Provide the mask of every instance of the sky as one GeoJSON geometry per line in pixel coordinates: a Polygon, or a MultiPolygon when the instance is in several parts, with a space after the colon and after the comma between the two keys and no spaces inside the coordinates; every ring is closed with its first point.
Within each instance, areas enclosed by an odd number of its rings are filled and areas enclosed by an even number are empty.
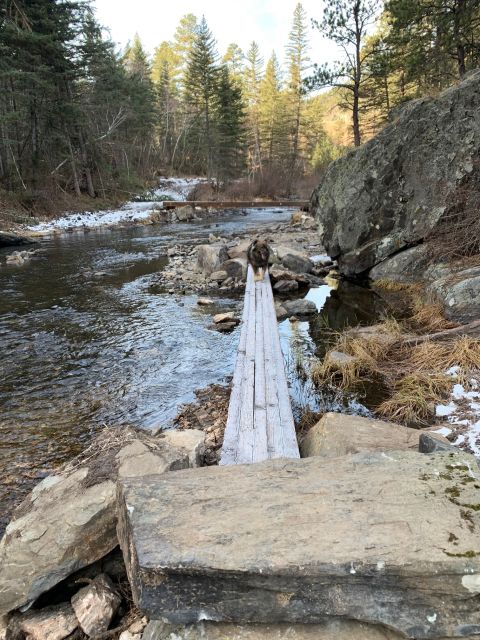
{"type": "MultiPolygon", "coordinates": [[[[200,17],[204,14],[210,29],[217,41],[219,53],[223,55],[229,43],[236,42],[245,52],[253,39],[259,44],[263,56],[266,61],[274,49],[282,63],[285,57],[285,46],[291,26],[294,9],[298,0],[189,0],[134,0],[93,0],[97,10],[97,18],[103,26],[109,28],[113,41],[123,46],[138,33],[146,49],[151,53],[161,41],[171,39],[181,17],[187,13],[192,13],[200,17]]],[[[311,48],[310,55],[312,62],[331,62],[336,58],[335,45],[321,38],[320,34],[310,26],[310,18],[321,19],[323,0],[303,0],[302,4],[307,14],[311,48]]]]}

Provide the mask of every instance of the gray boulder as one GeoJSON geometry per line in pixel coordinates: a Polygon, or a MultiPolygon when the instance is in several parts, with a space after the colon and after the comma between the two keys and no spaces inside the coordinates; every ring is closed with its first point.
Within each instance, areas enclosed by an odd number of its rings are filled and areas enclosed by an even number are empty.
{"type": "Polygon", "coordinates": [[[297,300],[287,300],[282,303],[283,308],[284,308],[289,316],[295,315],[298,316],[304,316],[313,315],[317,313],[317,308],[314,302],[309,300],[303,299],[299,299],[297,300]]]}
{"type": "Polygon", "coordinates": [[[230,259],[222,263],[221,270],[225,271],[229,277],[239,280],[245,280],[247,273],[247,258],[236,258],[230,259]]]}
{"type": "Polygon", "coordinates": [[[461,83],[450,88],[434,98],[427,97],[409,102],[400,112],[396,120],[387,126],[375,137],[330,165],[325,177],[312,195],[311,208],[317,219],[323,245],[330,257],[338,259],[340,271],[347,275],[364,273],[387,258],[427,238],[455,202],[457,187],[471,176],[480,150],[480,71],[469,74],[461,83]]]}
{"type": "Polygon", "coordinates": [[[0,231],[0,247],[18,246],[34,244],[36,241],[26,236],[19,235],[12,232],[0,231]]]}
{"type": "Polygon", "coordinates": [[[161,438],[153,438],[131,429],[108,429],[100,434],[81,457],[68,465],[65,470],[40,482],[16,511],[0,543],[0,616],[33,601],[72,573],[102,558],[117,546],[115,490],[117,478],[135,477],[189,467],[189,454],[185,448],[176,448],[161,438]]]}
{"type": "Polygon", "coordinates": [[[298,282],[294,280],[280,280],[274,284],[273,288],[275,292],[280,293],[287,293],[297,291],[299,287],[298,282]]]}
{"type": "Polygon", "coordinates": [[[372,268],[369,273],[369,277],[373,280],[380,280],[385,279],[391,281],[408,284],[414,282],[420,281],[424,279],[429,260],[428,249],[426,245],[421,244],[402,251],[384,260],[372,268]]]}
{"type": "Polygon", "coordinates": [[[428,290],[433,297],[442,304],[444,310],[445,316],[449,319],[464,323],[471,322],[480,318],[480,266],[459,271],[451,272],[446,275],[434,281],[428,286],[428,290]]]}
{"type": "Polygon", "coordinates": [[[84,587],[74,594],[71,600],[73,609],[83,631],[89,636],[97,636],[108,630],[111,622],[121,603],[121,598],[115,589],[111,580],[106,574],[99,574],[89,585],[84,587]]]}
{"type": "Polygon", "coordinates": [[[258,464],[211,467],[142,478],[130,478],[119,484],[119,539],[126,561],[135,603],[152,619],[165,619],[174,625],[209,620],[245,623],[322,623],[327,618],[340,618],[384,626],[416,640],[459,637],[480,632],[480,552],[478,540],[480,517],[475,457],[464,453],[429,456],[411,451],[358,454],[330,459],[270,460],[258,464]]]}
{"type": "Polygon", "coordinates": [[[225,262],[228,258],[227,247],[223,244],[207,244],[197,246],[197,268],[206,275],[210,275],[212,272],[219,271],[223,262],[225,262]]]}
{"type": "Polygon", "coordinates": [[[297,273],[310,273],[314,266],[308,257],[304,256],[297,255],[292,253],[293,254],[287,254],[282,260],[282,264],[288,269],[297,273]]]}

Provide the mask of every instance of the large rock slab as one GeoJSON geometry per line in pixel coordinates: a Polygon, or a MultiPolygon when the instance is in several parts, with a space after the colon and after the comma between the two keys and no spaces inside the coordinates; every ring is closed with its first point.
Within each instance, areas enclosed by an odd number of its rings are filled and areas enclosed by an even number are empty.
{"type": "Polygon", "coordinates": [[[425,272],[428,266],[430,258],[428,246],[421,244],[402,251],[386,259],[373,267],[369,273],[369,277],[373,280],[387,280],[396,282],[409,284],[413,282],[422,281],[425,276],[425,272]]]}
{"type": "Polygon", "coordinates": [[[328,615],[386,626],[412,638],[460,637],[480,632],[480,545],[478,535],[480,504],[478,471],[473,456],[461,453],[430,456],[412,452],[382,452],[331,459],[271,460],[257,464],[216,467],[127,480],[119,484],[119,539],[126,561],[135,601],[152,619],[161,617],[176,625],[204,620],[270,623],[322,623],[328,615]]]}
{"type": "Polygon", "coordinates": [[[130,429],[113,429],[102,432],[79,459],[70,463],[65,470],[40,482],[16,511],[0,543],[0,616],[33,601],[72,573],[100,559],[117,546],[116,525],[117,521],[115,491],[117,477],[123,478],[188,468],[190,455],[185,447],[174,447],[162,438],[153,438],[130,429]]]}
{"type": "Polygon", "coordinates": [[[312,195],[311,210],[315,213],[319,226],[322,243],[330,257],[338,259],[341,273],[352,275],[365,272],[386,258],[427,238],[437,226],[442,217],[455,205],[457,188],[472,175],[480,149],[480,71],[469,74],[462,82],[433,98],[428,97],[409,102],[399,113],[397,118],[375,137],[331,164],[322,182],[312,195]]]}
{"type": "Polygon", "coordinates": [[[282,623],[273,625],[259,624],[240,625],[229,623],[204,622],[183,626],[173,626],[160,621],[150,621],[146,628],[142,640],[400,640],[404,637],[391,630],[348,620],[331,619],[319,624],[288,624],[282,623]]]}
{"type": "Polygon", "coordinates": [[[418,451],[420,432],[397,424],[374,419],[337,413],[326,413],[317,424],[312,427],[307,433],[300,444],[300,449],[302,457],[318,456],[326,458],[330,458],[363,452],[374,451],[410,450],[418,451]]]}

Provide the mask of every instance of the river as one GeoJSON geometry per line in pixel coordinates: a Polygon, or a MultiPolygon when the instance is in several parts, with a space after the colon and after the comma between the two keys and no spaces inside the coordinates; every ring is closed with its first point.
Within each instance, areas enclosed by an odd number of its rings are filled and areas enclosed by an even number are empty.
{"type": "MultiPolygon", "coordinates": [[[[169,425],[181,404],[193,400],[193,391],[215,382],[226,383],[232,374],[239,329],[228,335],[206,329],[212,314],[196,304],[197,297],[153,293],[149,288],[153,275],[168,264],[167,249],[172,242],[207,237],[212,232],[227,235],[288,220],[291,211],[272,209],[230,212],[204,220],[182,224],[143,226],[67,234],[41,240],[39,252],[21,267],[4,265],[5,250],[0,253],[0,411],[0,533],[5,526],[11,506],[39,480],[49,474],[55,466],[76,455],[103,425],[133,425],[148,429],[169,425]]],[[[306,367],[311,356],[325,349],[324,331],[350,324],[370,322],[373,316],[381,312],[381,305],[369,290],[344,283],[334,290],[331,284],[311,289],[307,296],[316,301],[320,313],[309,322],[281,322],[280,333],[291,385],[292,398],[297,412],[307,405],[317,410],[342,408],[360,413],[368,411],[356,400],[317,392],[299,374],[299,366],[306,367]]],[[[217,298],[217,309],[237,307],[242,299],[217,298]]]]}

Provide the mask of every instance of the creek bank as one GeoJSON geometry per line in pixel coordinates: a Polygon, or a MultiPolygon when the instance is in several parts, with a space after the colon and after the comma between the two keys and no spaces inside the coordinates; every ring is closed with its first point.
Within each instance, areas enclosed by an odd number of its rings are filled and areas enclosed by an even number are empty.
{"type": "Polygon", "coordinates": [[[8,231],[0,231],[0,248],[7,247],[27,245],[35,244],[35,241],[31,238],[25,235],[8,231]]]}

